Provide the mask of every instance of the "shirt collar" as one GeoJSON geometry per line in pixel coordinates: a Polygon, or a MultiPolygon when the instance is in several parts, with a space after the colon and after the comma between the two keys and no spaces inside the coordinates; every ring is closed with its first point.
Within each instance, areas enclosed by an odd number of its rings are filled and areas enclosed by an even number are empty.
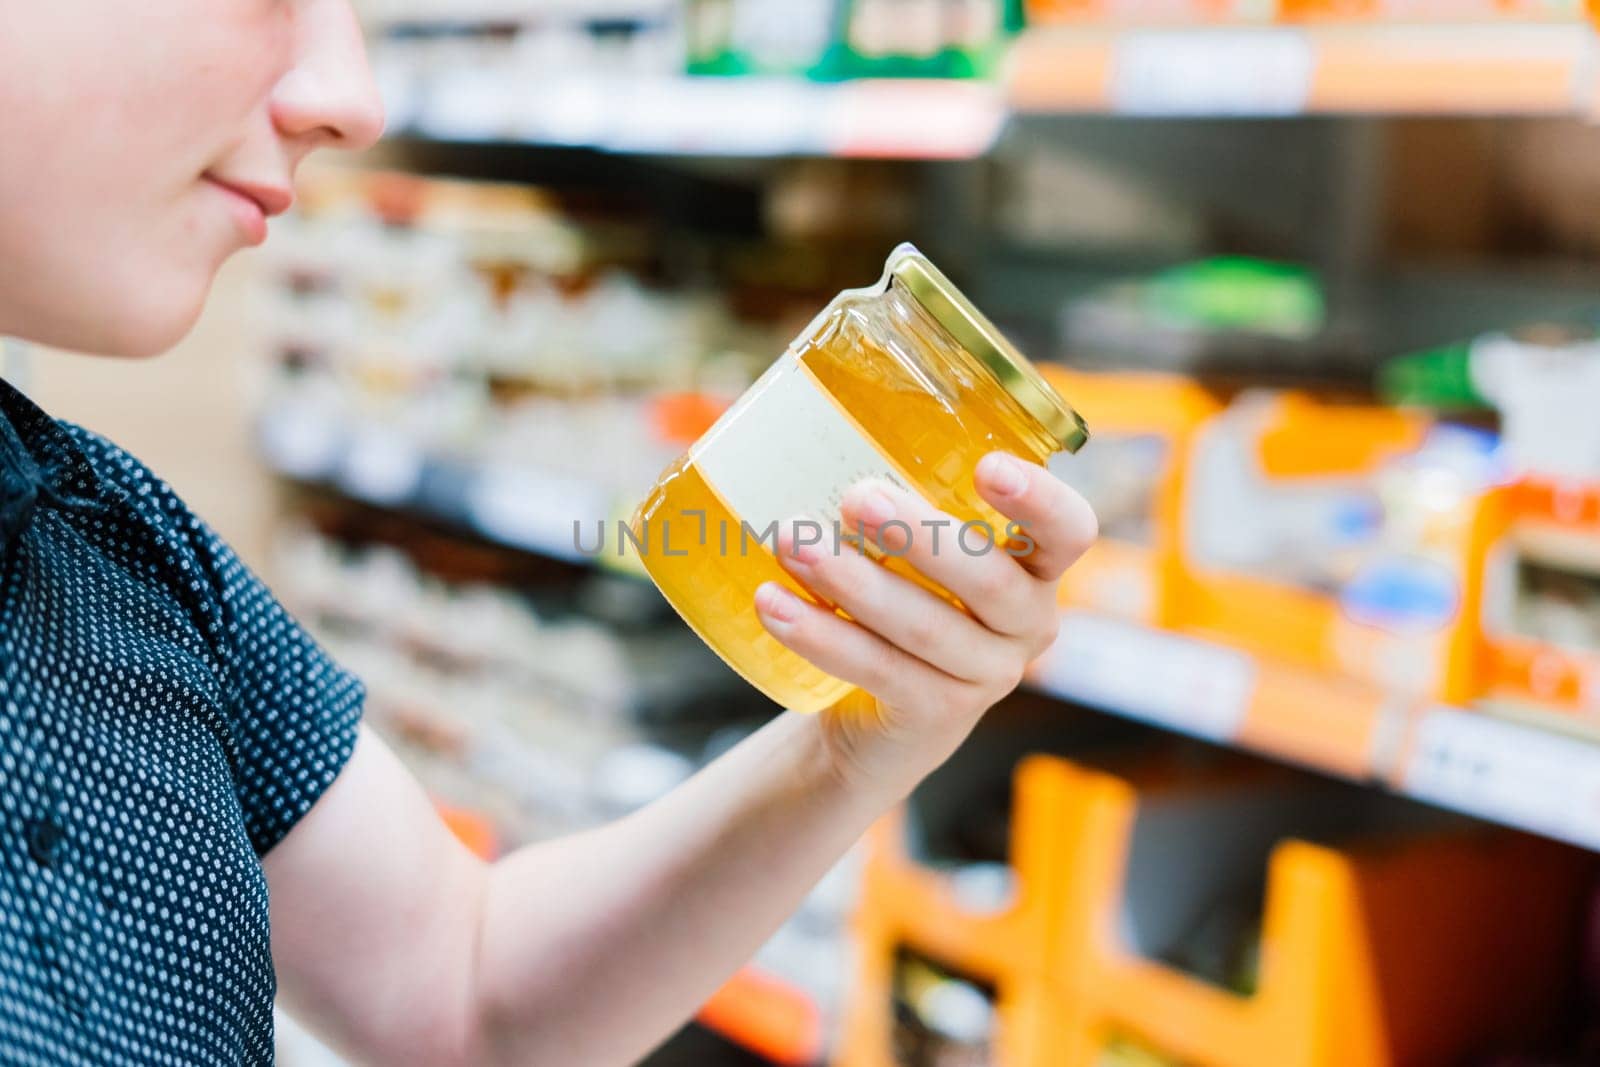
{"type": "Polygon", "coordinates": [[[86,486],[81,482],[85,467],[84,458],[59,424],[10,383],[0,378],[0,545],[8,544],[26,529],[40,500],[58,504],[84,503],[86,486]]]}

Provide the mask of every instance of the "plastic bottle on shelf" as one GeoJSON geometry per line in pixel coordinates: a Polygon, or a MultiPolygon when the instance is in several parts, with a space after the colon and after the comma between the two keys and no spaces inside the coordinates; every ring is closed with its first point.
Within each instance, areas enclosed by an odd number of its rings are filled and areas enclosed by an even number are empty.
{"type": "Polygon", "coordinates": [[[914,77],[965,78],[984,77],[993,72],[1006,37],[1021,26],[1021,0],[844,0],[837,23],[844,31],[814,73],[822,77],[914,77]]]}
{"type": "Polygon", "coordinates": [[[1516,469],[1549,477],[1579,481],[1600,480],[1600,420],[1594,416],[1600,400],[1600,340],[1589,334],[1578,338],[1569,334],[1532,332],[1517,336],[1493,333],[1473,343],[1471,360],[1472,382],[1501,411],[1505,455],[1516,469]]]}
{"type": "Polygon", "coordinates": [[[697,74],[722,75],[773,74],[804,74],[817,64],[830,44],[838,0],[795,0],[779,5],[762,0],[689,0],[687,12],[689,72],[697,74]]]}
{"type": "Polygon", "coordinates": [[[1391,361],[1380,374],[1379,387],[1393,402],[1416,404],[1449,410],[1493,405],[1500,413],[1505,458],[1514,472],[1583,483],[1600,478],[1600,422],[1593,414],[1600,397],[1600,340],[1592,329],[1549,325],[1486,334],[1468,342],[1438,347],[1391,361]]]}

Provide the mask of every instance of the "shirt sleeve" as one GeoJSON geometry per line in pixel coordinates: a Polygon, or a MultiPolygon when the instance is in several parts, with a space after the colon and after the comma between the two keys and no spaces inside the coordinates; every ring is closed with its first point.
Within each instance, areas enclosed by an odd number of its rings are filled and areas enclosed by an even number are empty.
{"type": "Polygon", "coordinates": [[[171,488],[133,456],[95,433],[69,423],[60,424],[100,478],[142,516],[150,535],[171,549],[162,579],[172,594],[189,606],[214,656],[229,743],[230,764],[247,834],[258,856],[268,853],[314,805],[350,760],[355,744],[365,699],[363,683],[332,660],[221,537],[189,509],[171,488]]]}
{"type": "Polygon", "coordinates": [[[199,523],[204,557],[213,569],[220,609],[225,695],[235,747],[235,786],[249,837],[258,856],[268,853],[305,815],[348,763],[356,742],[366,691],[357,677],[335,663],[223,540],[199,523]]]}

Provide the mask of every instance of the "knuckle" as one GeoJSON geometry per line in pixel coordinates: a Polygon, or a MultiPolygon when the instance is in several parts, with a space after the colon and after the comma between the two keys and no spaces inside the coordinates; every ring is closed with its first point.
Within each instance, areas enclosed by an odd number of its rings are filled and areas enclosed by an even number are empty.
{"type": "Polygon", "coordinates": [[[873,650],[865,657],[861,669],[863,687],[872,692],[881,695],[891,694],[897,687],[902,672],[896,670],[892,657],[886,649],[879,648],[873,650]]]}
{"type": "Polygon", "coordinates": [[[936,676],[929,670],[908,677],[905,695],[906,706],[915,707],[937,718],[948,715],[958,704],[958,693],[965,684],[945,676],[936,676]]]}
{"type": "Polygon", "coordinates": [[[912,615],[905,626],[906,641],[913,649],[925,651],[937,647],[944,629],[933,612],[919,611],[912,615]]]}
{"type": "Polygon", "coordinates": [[[1013,658],[1000,673],[999,681],[1000,691],[999,695],[1003,697],[1015,691],[1025,681],[1027,661],[1019,658],[1013,658]]]}
{"type": "Polygon", "coordinates": [[[840,560],[841,564],[834,573],[834,601],[858,619],[882,619],[891,608],[891,598],[887,593],[886,572],[865,560],[849,561],[840,560]]]}
{"type": "Polygon", "coordinates": [[[1011,665],[1011,670],[1006,671],[1006,684],[1005,689],[1006,693],[1012,693],[1022,685],[1022,681],[1027,680],[1027,658],[1020,661],[1014,661],[1011,665]]]}
{"type": "Polygon", "coordinates": [[[1037,628],[1030,633],[1026,644],[1029,662],[1044,654],[1055,644],[1059,632],[1056,627],[1052,626],[1047,628],[1037,628]]]}
{"type": "Polygon", "coordinates": [[[1061,623],[1061,615],[1053,595],[1039,601],[1036,616],[1027,631],[1027,637],[1036,654],[1044,651],[1054,644],[1059,634],[1061,623]]]}
{"type": "Polygon", "coordinates": [[[963,692],[961,699],[954,712],[970,717],[979,715],[991,708],[1010,692],[1010,687],[1002,687],[998,680],[981,685],[972,686],[963,692]]]}
{"type": "Polygon", "coordinates": [[[953,718],[959,715],[963,709],[972,702],[969,693],[969,687],[959,683],[943,683],[923,695],[923,703],[936,718],[941,719],[953,718]]]}
{"type": "Polygon", "coordinates": [[[977,570],[972,581],[973,595],[984,604],[992,606],[1001,605],[1009,601],[1013,593],[1015,577],[1010,568],[995,566],[982,566],[977,570]]]}

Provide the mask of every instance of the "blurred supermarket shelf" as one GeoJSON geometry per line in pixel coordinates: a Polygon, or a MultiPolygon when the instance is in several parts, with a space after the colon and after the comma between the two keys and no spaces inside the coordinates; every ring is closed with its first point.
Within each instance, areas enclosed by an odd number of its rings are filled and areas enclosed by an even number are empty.
{"type": "Polygon", "coordinates": [[[363,22],[371,29],[386,29],[398,26],[470,25],[523,25],[554,21],[641,21],[665,18],[677,8],[673,0],[466,0],[360,0],[357,6],[363,22]]]}
{"type": "Polygon", "coordinates": [[[1221,643],[1079,611],[1065,611],[1057,642],[1035,666],[1030,682],[1052,695],[1217,743],[1231,745],[1349,779],[1385,785],[1399,793],[1492,822],[1600,850],[1600,746],[1532,724],[1447,707],[1411,704],[1390,698],[1376,687],[1267,659],[1221,643]]]}
{"type": "MultiPolygon", "coordinates": [[[[1378,685],[1230,645],[1092,611],[1066,611],[1057,643],[1037,665],[1031,682],[1052,695],[1147,723],[1397,791],[1498,823],[1600,850],[1600,745],[1552,731],[1549,722],[1528,723],[1397,697],[1378,685]]],[[[601,482],[526,467],[480,468],[457,460],[420,454],[397,435],[348,433],[290,405],[266,409],[261,422],[262,457],[277,472],[380,507],[426,516],[515,549],[573,563],[594,563],[595,557],[578,549],[568,515],[616,516],[626,494],[601,482]]]]}
{"type": "MultiPolygon", "coordinates": [[[[1232,745],[1350,779],[1387,785],[1401,793],[1481,818],[1600,850],[1600,747],[1547,728],[1441,706],[1421,707],[1391,698],[1378,687],[1249,653],[1235,647],[1090,612],[1065,611],[1057,643],[1036,666],[1030,682],[1054,696],[1220,744],[1232,745]]],[[[571,530],[549,516],[612,513],[617,500],[606,486],[528,469],[479,472],[438,458],[379,459],[380,446],[368,442],[313,464],[307,454],[288,452],[271,416],[263,420],[263,457],[275,470],[296,480],[333,489],[365,503],[415,513],[474,532],[504,546],[571,563],[594,564],[596,557],[576,549],[571,530]]]]}
{"type": "Polygon", "coordinates": [[[276,473],[301,484],[333,491],[367,505],[420,515],[448,526],[461,528],[503,546],[574,564],[623,563],[618,555],[581,551],[571,516],[589,516],[591,525],[582,535],[594,541],[593,521],[610,518],[623,500],[619,489],[589,478],[519,466],[491,465],[427,453],[402,434],[382,429],[354,430],[289,400],[263,410],[257,428],[261,459],[276,473]]]}
{"type": "Polygon", "coordinates": [[[995,144],[1007,119],[1002,89],[979,81],[878,79],[828,84],[783,77],[716,78],[666,75],[629,78],[574,76],[528,87],[493,69],[461,68],[434,74],[424,87],[390,81],[386,97],[390,102],[390,133],[446,142],[509,142],[557,148],[590,148],[614,153],[738,157],[828,156],[846,158],[968,159],[982,156],[995,144]]]}
{"type": "Polygon", "coordinates": [[[995,147],[1014,115],[1076,113],[1144,116],[1445,115],[1586,115],[1600,98],[1595,72],[1597,40],[1593,26],[1577,22],[1372,24],[1139,27],[1099,25],[1032,29],[1015,39],[1001,79],[879,78],[822,82],[787,75],[689,76],[656,59],[617,66],[571,64],[548,69],[507,44],[499,52],[472,45],[418,59],[408,41],[390,41],[376,49],[376,67],[389,111],[391,136],[455,143],[591,149],[620,154],[767,158],[807,156],[947,160],[979,158],[995,147]]]}
{"type": "Polygon", "coordinates": [[[1302,26],[1144,28],[1136,29],[1090,27],[1025,33],[1013,47],[1007,94],[1010,105],[1022,112],[1105,112],[1136,115],[1221,115],[1264,116],[1322,114],[1570,115],[1588,113],[1596,95],[1593,68],[1597,36],[1590,25],[1572,24],[1357,24],[1302,26]]]}

